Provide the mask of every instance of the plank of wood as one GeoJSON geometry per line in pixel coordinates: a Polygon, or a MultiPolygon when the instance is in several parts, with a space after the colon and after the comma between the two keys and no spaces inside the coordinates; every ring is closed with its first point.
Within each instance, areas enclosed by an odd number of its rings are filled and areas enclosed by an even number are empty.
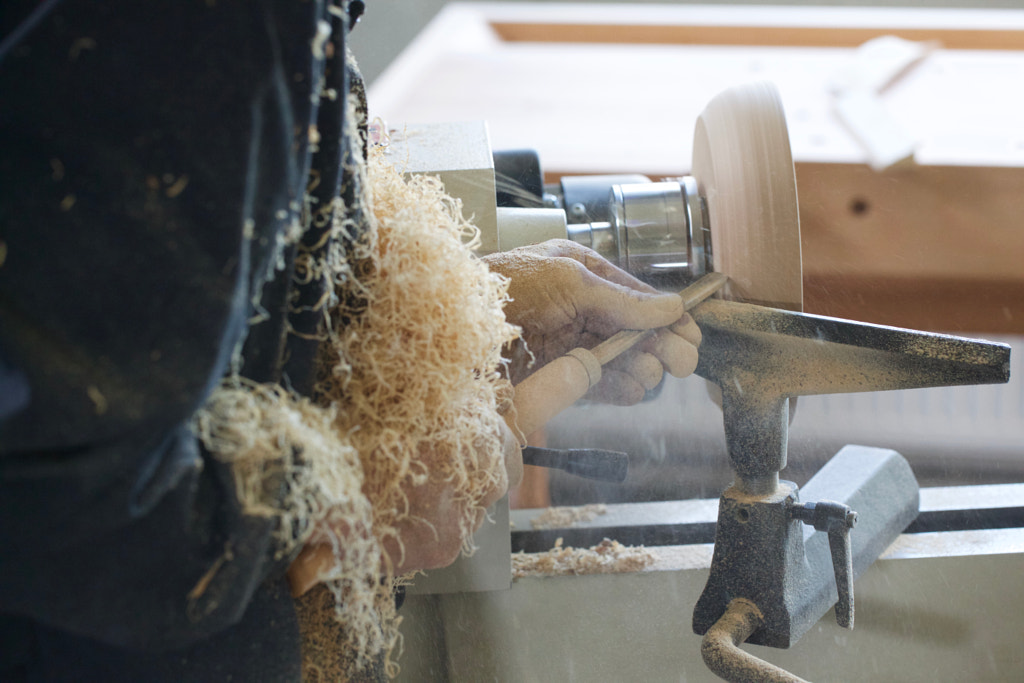
{"type": "Polygon", "coordinates": [[[1024,283],[1020,280],[903,277],[893,276],[826,275],[811,273],[804,276],[805,312],[890,326],[946,333],[970,335],[1007,334],[1024,335],[1024,283]]]}
{"type": "Polygon", "coordinates": [[[901,278],[1017,281],[1024,278],[1024,168],[999,168],[931,166],[877,173],[864,166],[849,164],[797,164],[797,181],[800,203],[804,273],[816,276],[896,277],[901,278]]]}
{"type": "Polygon", "coordinates": [[[619,25],[579,23],[552,24],[539,22],[493,21],[489,24],[505,42],[634,44],[707,45],[729,46],[854,48],[874,38],[890,34],[911,41],[938,40],[948,49],[1024,50],[1024,33],[1020,30],[948,28],[894,28],[767,26],[676,25],[619,25]]]}

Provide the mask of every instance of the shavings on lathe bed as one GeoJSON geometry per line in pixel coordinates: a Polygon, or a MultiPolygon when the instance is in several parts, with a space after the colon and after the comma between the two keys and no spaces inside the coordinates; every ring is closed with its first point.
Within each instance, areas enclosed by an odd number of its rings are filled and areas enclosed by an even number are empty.
{"type": "Polygon", "coordinates": [[[605,504],[589,504],[582,506],[575,506],[553,507],[548,508],[538,515],[530,520],[532,528],[538,530],[562,528],[569,528],[581,522],[589,522],[608,512],[605,504]]]}
{"type": "Polygon", "coordinates": [[[640,571],[654,563],[655,558],[652,552],[642,546],[636,547],[625,546],[617,541],[605,539],[599,544],[589,549],[562,547],[562,538],[558,538],[554,548],[542,553],[516,553],[512,555],[513,577],[517,579],[530,577],[620,573],[640,571]]]}

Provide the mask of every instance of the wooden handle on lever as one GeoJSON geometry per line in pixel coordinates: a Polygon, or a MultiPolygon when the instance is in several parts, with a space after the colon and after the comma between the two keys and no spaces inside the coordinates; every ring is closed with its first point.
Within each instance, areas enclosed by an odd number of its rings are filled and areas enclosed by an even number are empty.
{"type": "MultiPolygon", "coordinates": [[[[656,330],[622,330],[590,350],[577,348],[547,364],[515,386],[514,411],[508,412],[509,426],[527,436],[540,428],[550,419],[577,401],[600,380],[602,366],[653,334],[656,330]],[[510,423],[514,416],[515,424],[510,423]]],[[[678,293],[684,299],[684,311],[688,311],[720,289],[728,279],[724,274],[710,273],[678,293]]]]}

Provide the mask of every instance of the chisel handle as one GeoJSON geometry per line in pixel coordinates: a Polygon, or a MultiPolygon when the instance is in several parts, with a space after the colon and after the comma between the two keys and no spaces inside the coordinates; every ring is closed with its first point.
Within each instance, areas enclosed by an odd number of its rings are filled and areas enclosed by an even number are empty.
{"type": "MultiPolygon", "coordinates": [[[[655,334],[655,330],[623,330],[591,349],[576,348],[549,363],[515,386],[514,411],[510,411],[509,420],[514,415],[515,424],[510,424],[514,432],[517,428],[523,435],[529,435],[541,427],[550,419],[582,398],[590,388],[601,380],[601,366],[630,349],[649,335],[655,334]]],[[[689,310],[715,293],[726,283],[727,277],[719,273],[709,273],[679,293],[684,302],[684,310],[689,310]]]]}

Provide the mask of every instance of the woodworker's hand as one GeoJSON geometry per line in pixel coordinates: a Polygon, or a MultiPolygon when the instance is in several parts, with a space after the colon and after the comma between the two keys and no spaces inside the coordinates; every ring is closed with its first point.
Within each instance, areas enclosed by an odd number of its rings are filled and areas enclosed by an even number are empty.
{"type": "MultiPolygon", "coordinates": [[[[497,421],[501,433],[503,466],[487,467],[500,475],[477,501],[469,501],[457,495],[453,482],[435,473],[439,471],[430,461],[438,455],[422,448],[419,463],[430,474],[425,482],[415,485],[410,477],[402,484],[408,503],[408,514],[398,523],[395,536],[383,538],[383,547],[396,575],[447,566],[457,558],[463,543],[462,519],[467,506],[476,509],[472,532],[478,530],[485,520],[485,510],[521,481],[523,473],[522,455],[518,441],[504,421],[497,421]]],[[[336,563],[334,546],[326,541],[325,533],[315,535],[289,567],[288,578],[293,596],[298,597],[322,581],[336,563]]],[[[332,529],[338,539],[338,552],[345,553],[346,538],[370,533],[367,528],[354,529],[345,526],[332,529]]]]}
{"type": "Polygon", "coordinates": [[[576,347],[592,348],[620,330],[663,328],[650,339],[605,366],[601,381],[586,394],[589,399],[621,405],[631,405],[640,401],[648,390],[658,385],[666,371],[677,377],[688,376],[696,367],[701,334],[693,319],[684,313],[682,299],[674,294],[663,294],[618,268],[590,249],[569,240],[553,240],[546,242],[490,255],[484,259],[492,270],[509,278],[511,302],[505,308],[507,320],[522,327],[525,347],[520,342],[511,352],[510,377],[515,385],[534,371],[576,347]]]}

